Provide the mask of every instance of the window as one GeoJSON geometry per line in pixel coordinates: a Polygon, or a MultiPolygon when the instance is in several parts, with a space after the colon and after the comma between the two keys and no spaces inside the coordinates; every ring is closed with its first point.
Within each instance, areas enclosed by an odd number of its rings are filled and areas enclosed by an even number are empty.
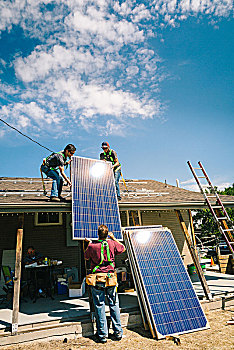
{"type": "Polygon", "coordinates": [[[35,216],[35,226],[41,226],[58,225],[62,225],[62,213],[55,213],[51,212],[53,213],[36,213],[35,216]]]}
{"type": "Polygon", "coordinates": [[[137,211],[130,211],[132,210],[128,211],[129,219],[129,226],[138,226],[142,225],[141,220],[141,215],[139,210],[137,211]]]}

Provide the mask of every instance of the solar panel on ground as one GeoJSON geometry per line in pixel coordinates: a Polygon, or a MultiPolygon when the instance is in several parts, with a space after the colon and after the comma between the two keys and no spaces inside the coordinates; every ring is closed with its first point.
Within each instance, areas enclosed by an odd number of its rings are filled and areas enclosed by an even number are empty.
{"type": "Polygon", "coordinates": [[[72,205],[73,227],[73,239],[84,239],[85,237],[93,239],[98,239],[97,231],[100,224],[104,224],[108,227],[109,231],[113,233],[117,239],[122,239],[120,219],[114,179],[111,163],[102,161],[74,156],[71,163],[72,189],[72,205]]]}
{"type": "MultiPolygon", "coordinates": [[[[134,281],[136,291],[138,296],[143,295],[142,294],[142,292],[140,289],[139,272],[138,274],[135,270],[135,265],[133,257],[133,255],[129,253],[131,249],[129,242],[128,237],[125,237],[124,242],[125,240],[125,245],[128,252],[128,256],[130,265],[133,273],[132,272],[132,276],[134,281]]],[[[144,298],[143,296],[140,298],[138,297],[138,300],[141,313],[142,317],[143,324],[145,329],[147,330],[149,329],[148,325],[149,319],[150,316],[147,313],[147,309],[145,309],[144,302],[144,298]],[[148,323],[147,321],[148,318],[148,323]]]]}
{"type": "Polygon", "coordinates": [[[149,226],[132,226],[124,227],[121,229],[126,230],[140,230],[142,229],[144,230],[148,229],[146,230],[151,229],[162,228],[162,225],[151,225],[149,226]]]}
{"type": "MultiPolygon", "coordinates": [[[[132,266],[133,271],[139,274],[138,282],[141,285],[137,287],[141,293],[141,298],[145,298],[145,307],[148,308],[149,314],[148,321],[152,324],[158,339],[164,338],[167,335],[176,335],[209,328],[208,322],[202,309],[182,260],[175,242],[170,230],[161,228],[141,230],[125,231],[125,242],[127,240],[129,247],[128,252],[131,256],[130,264],[134,261],[135,266],[132,266]]],[[[155,332],[152,332],[153,337],[155,332]]]]}

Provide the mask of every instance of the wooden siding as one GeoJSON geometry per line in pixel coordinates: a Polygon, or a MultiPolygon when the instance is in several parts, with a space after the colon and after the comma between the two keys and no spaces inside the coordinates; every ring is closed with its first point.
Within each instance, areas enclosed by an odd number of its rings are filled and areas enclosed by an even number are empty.
{"type": "MultiPolygon", "coordinates": [[[[190,253],[178,220],[177,218],[174,210],[170,211],[164,211],[160,210],[162,211],[142,211],[142,221],[143,225],[161,225],[164,227],[168,227],[171,231],[175,240],[179,250],[182,255],[186,255],[184,261],[186,265],[192,263],[192,259],[190,255],[190,253]]],[[[189,221],[188,214],[186,210],[182,211],[184,210],[181,211],[187,227],[189,226],[189,221]]]]}
{"type": "MultiPolygon", "coordinates": [[[[35,249],[39,251],[43,256],[47,256],[59,260],[63,260],[63,267],[71,267],[75,266],[78,267],[78,272],[82,264],[81,259],[81,243],[76,247],[66,247],[66,214],[63,214],[63,225],[53,226],[34,226],[34,214],[29,214],[25,216],[23,239],[23,257],[25,256],[28,245],[33,245],[35,249]]],[[[18,215],[8,216],[5,215],[0,217],[0,230],[1,234],[0,251],[0,261],[2,261],[2,253],[4,249],[15,249],[16,245],[16,236],[18,215]]]]}
{"type": "MultiPolygon", "coordinates": [[[[64,261],[62,267],[77,267],[79,272],[82,270],[82,275],[84,272],[84,264],[82,248],[82,242],[78,242],[78,246],[67,246],[67,238],[66,215],[64,212],[63,217],[63,224],[56,226],[34,226],[34,214],[25,215],[24,233],[23,240],[23,256],[25,256],[26,250],[29,245],[33,245],[42,255],[64,261]]],[[[178,247],[181,254],[185,255],[185,264],[192,263],[191,257],[176,215],[174,211],[141,211],[142,225],[162,225],[169,228],[172,232],[178,247]]],[[[1,236],[0,247],[0,261],[2,261],[2,253],[4,249],[15,249],[16,245],[16,236],[18,216],[16,215],[4,215],[0,217],[0,232],[1,236]]],[[[124,266],[124,260],[128,257],[126,252],[116,257],[116,267],[124,266]]],[[[120,214],[122,227],[127,226],[127,216],[126,211],[121,211],[120,214]]],[[[188,227],[189,222],[187,210],[181,212],[188,227]]]]}

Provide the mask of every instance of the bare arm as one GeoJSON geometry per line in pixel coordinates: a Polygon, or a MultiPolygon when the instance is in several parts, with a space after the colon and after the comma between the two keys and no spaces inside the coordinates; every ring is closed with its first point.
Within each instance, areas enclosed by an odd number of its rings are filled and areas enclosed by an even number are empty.
{"type": "Polygon", "coordinates": [[[120,164],[118,160],[118,158],[115,158],[114,162],[116,163],[113,165],[113,168],[118,168],[116,167],[120,166],[120,164]]]}
{"type": "Polygon", "coordinates": [[[70,187],[72,185],[70,180],[66,175],[64,171],[64,167],[60,166],[59,165],[59,169],[62,176],[67,182],[70,187]]]}
{"type": "Polygon", "coordinates": [[[83,249],[84,249],[84,256],[85,260],[89,260],[91,258],[86,256],[87,255],[86,252],[89,246],[89,244],[93,241],[89,240],[91,239],[85,238],[83,249]]]}
{"type": "Polygon", "coordinates": [[[124,250],[123,253],[125,250],[125,246],[116,238],[115,238],[113,233],[112,232],[108,232],[110,233],[108,234],[110,238],[111,240],[112,238],[112,240],[117,242],[123,246],[124,246],[124,250]]]}

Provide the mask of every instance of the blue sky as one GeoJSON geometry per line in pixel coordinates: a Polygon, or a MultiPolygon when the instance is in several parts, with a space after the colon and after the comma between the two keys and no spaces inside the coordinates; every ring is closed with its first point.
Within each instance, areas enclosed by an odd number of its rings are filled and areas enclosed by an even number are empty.
{"type": "MultiPolygon", "coordinates": [[[[101,141],[106,140],[117,151],[125,178],[165,180],[174,186],[178,178],[182,187],[196,189],[185,161],[190,160],[195,165],[198,160],[202,161],[214,184],[224,188],[234,182],[233,174],[234,166],[231,160],[233,147],[233,61],[233,1],[183,0],[114,1],[108,0],[84,1],[78,0],[10,1],[0,2],[0,48],[0,118],[54,151],[60,151],[68,142],[77,145],[77,155],[98,159],[101,141]]],[[[48,152],[0,123],[0,144],[2,156],[0,176],[38,177],[40,161],[48,152]]]]}

